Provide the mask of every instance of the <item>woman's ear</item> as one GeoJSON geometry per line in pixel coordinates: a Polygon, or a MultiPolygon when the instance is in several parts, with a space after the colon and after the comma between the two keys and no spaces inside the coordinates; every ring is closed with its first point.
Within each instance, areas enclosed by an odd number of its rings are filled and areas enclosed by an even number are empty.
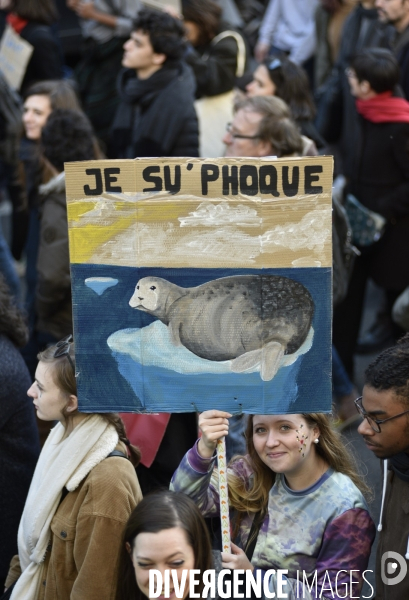
{"type": "Polygon", "coordinates": [[[69,396],[65,409],[68,413],[74,413],[77,411],[78,407],[78,400],[77,396],[73,394],[69,396]]]}
{"type": "Polygon", "coordinates": [[[132,551],[132,549],[129,543],[130,542],[125,542],[125,546],[128,553],[131,555],[132,551]]]}
{"type": "Polygon", "coordinates": [[[314,427],[312,429],[312,437],[313,441],[318,438],[319,439],[321,434],[320,430],[318,426],[319,425],[314,425],[314,427]]]}

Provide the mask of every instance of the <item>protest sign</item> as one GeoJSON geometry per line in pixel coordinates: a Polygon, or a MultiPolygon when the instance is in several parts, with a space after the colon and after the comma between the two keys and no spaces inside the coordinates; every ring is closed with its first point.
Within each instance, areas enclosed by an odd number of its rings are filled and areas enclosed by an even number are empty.
{"type": "Polygon", "coordinates": [[[279,159],[146,159],[70,163],[65,166],[73,296],[73,310],[80,410],[87,411],[157,412],[185,412],[217,408],[235,413],[275,413],[330,412],[331,404],[332,205],[331,201],[332,157],[279,159]]]}
{"type": "Polygon", "coordinates": [[[9,26],[7,26],[0,42],[0,69],[10,87],[15,90],[19,90],[29,61],[33,50],[33,46],[23,39],[9,26]]]}

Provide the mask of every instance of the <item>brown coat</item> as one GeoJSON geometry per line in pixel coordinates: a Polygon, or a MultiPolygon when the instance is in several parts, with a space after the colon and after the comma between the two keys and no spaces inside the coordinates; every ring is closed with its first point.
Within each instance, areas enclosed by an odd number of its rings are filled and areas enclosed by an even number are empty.
{"type": "MultiPolygon", "coordinates": [[[[125,524],[130,514],[142,497],[135,470],[130,461],[120,457],[109,457],[98,464],[80,484],[75,491],[68,493],[58,508],[51,522],[51,539],[44,563],[41,588],[36,600],[114,600],[116,593],[117,570],[123,532],[125,524]]],[[[18,556],[14,556],[6,582],[6,587],[10,586],[18,577],[21,571],[18,556]]],[[[116,449],[126,453],[125,444],[119,443],[116,449]]]]}

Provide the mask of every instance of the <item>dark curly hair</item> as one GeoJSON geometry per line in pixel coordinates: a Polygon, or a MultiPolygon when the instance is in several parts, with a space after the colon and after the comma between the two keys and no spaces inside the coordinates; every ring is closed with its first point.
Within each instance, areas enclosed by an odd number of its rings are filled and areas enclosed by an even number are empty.
{"type": "Polygon", "coordinates": [[[28,329],[22,313],[14,303],[6,281],[2,274],[0,272],[0,334],[2,334],[9,338],[17,347],[24,347],[28,340],[28,329]]]}
{"type": "Polygon", "coordinates": [[[64,162],[91,160],[95,158],[94,134],[91,126],[86,116],[78,111],[67,109],[57,109],[52,112],[43,128],[41,138],[41,142],[43,154],[48,161],[60,172],[64,170],[64,162]]]}
{"type": "Polygon", "coordinates": [[[184,28],[181,21],[164,12],[160,12],[153,10],[143,9],[138,13],[138,17],[134,20],[133,29],[135,31],[140,30],[149,36],[150,42],[155,53],[166,55],[167,60],[177,60],[183,57],[186,47],[186,43],[184,39],[184,28]]]}
{"type": "Polygon", "coordinates": [[[392,390],[395,394],[399,396],[409,405],[409,332],[400,339],[396,345],[381,352],[373,362],[368,367],[365,372],[365,384],[379,391],[386,390],[392,390]]]}

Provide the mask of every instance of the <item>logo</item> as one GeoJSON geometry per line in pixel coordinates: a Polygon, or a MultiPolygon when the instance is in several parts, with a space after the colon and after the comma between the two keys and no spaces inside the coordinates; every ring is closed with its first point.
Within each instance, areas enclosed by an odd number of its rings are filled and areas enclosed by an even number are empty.
{"type": "Polygon", "coordinates": [[[395,585],[403,581],[407,574],[407,564],[405,558],[399,554],[393,551],[388,551],[383,554],[381,560],[381,579],[385,585],[395,585]]]}

